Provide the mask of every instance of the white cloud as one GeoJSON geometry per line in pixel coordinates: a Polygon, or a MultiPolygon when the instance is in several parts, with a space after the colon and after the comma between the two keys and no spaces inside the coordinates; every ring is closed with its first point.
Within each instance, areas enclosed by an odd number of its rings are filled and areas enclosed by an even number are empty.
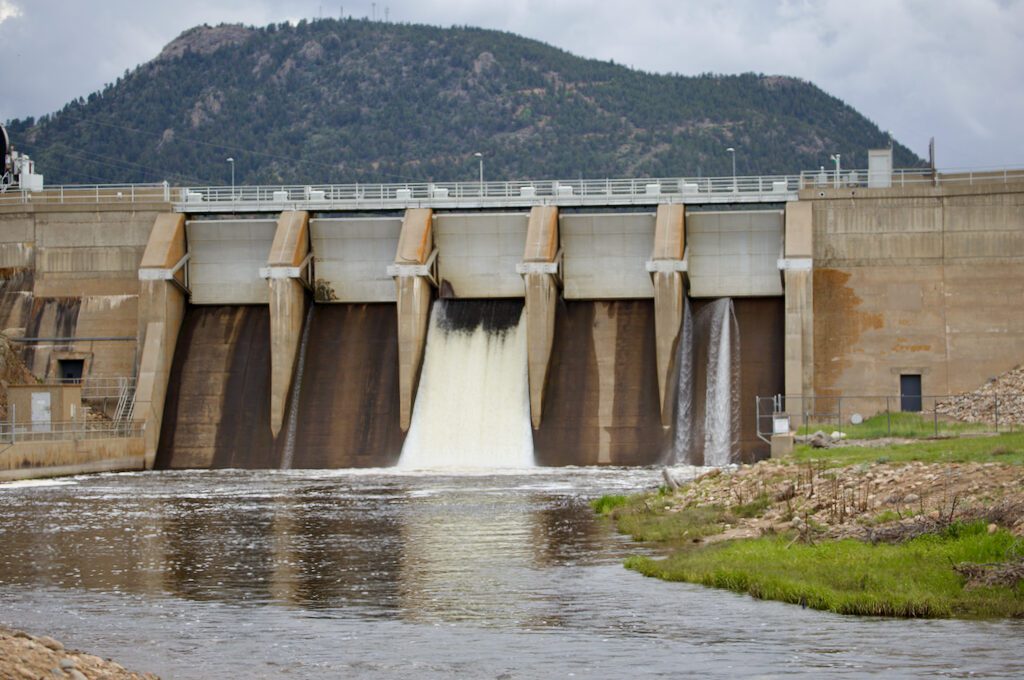
{"type": "MultiPolygon", "coordinates": [[[[930,136],[935,136],[942,166],[1024,165],[1024,132],[1019,124],[1024,95],[1024,0],[698,0],[637,0],[628,3],[609,0],[522,0],[498,4],[490,0],[377,0],[377,16],[388,6],[391,20],[442,25],[476,25],[522,34],[579,54],[652,71],[691,74],[706,72],[731,73],[753,71],[802,77],[846,101],[923,156],[930,136]]],[[[182,0],[165,6],[126,0],[108,0],[98,3],[34,0],[20,9],[9,0],[0,0],[0,17],[17,10],[19,21],[0,21],[0,40],[7,60],[0,72],[0,118],[44,114],[115,79],[125,70],[154,57],[166,43],[187,28],[200,23],[238,22],[259,25],[301,17],[337,16],[342,5],[347,16],[370,17],[371,0],[325,3],[318,0],[182,0]]]]}
{"type": "Polygon", "coordinates": [[[20,8],[10,0],[0,0],[0,25],[7,20],[21,16],[22,12],[20,8]]]}

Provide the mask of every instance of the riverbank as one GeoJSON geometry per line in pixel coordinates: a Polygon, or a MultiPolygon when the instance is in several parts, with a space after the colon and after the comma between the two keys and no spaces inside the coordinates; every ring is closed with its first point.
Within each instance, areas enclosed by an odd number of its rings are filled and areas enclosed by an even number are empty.
{"type": "Polygon", "coordinates": [[[159,680],[156,675],[135,673],[112,661],[78,651],[65,649],[62,643],[49,637],[36,637],[24,632],[0,626],[0,677],[16,680],[26,680],[66,678],[73,680],[159,680]]]}
{"type": "Polygon", "coordinates": [[[649,576],[701,584],[840,613],[927,617],[1024,617],[1024,434],[938,440],[874,447],[847,446],[823,451],[801,446],[793,457],[724,471],[713,471],[679,487],[633,497],[605,497],[594,504],[598,511],[615,519],[620,530],[641,541],[663,544],[670,552],[667,558],[631,557],[626,566],[649,576]]]}

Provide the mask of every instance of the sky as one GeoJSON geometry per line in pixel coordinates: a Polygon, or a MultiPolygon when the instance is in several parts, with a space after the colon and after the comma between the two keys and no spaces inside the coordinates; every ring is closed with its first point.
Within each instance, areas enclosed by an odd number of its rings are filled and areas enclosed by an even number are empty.
{"type": "Polygon", "coordinates": [[[315,0],[176,0],[170,3],[145,0],[0,0],[0,120],[37,116],[57,110],[69,100],[96,91],[128,70],[155,57],[163,46],[192,25],[228,22],[259,26],[274,22],[344,16],[444,26],[467,25],[503,30],[546,42],[581,56],[609,60],[644,71],[683,74],[753,72],[801,77],[847,102],[922,157],[927,158],[929,137],[936,137],[936,161],[941,169],[1024,166],[1024,0],[634,0],[627,2],[604,0],[397,0],[330,2],[315,0]]]}

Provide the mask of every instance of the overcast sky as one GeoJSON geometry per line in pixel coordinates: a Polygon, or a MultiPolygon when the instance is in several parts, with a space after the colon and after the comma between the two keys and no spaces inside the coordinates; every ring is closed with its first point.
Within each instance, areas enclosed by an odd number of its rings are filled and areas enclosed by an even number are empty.
{"type": "MultiPolygon", "coordinates": [[[[848,102],[924,158],[930,136],[936,137],[938,165],[947,169],[957,167],[1024,166],[1024,0],[699,0],[634,0],[630,2],[591,0],[382,0],[376,3],[376,18],[438,25],[471,25],[505,30],[547,42],[579,55],[609,60],[646,71],[688,74],[758,72],[799,76],[848,102]]],[[[178,0],[160,3],[136,0],[0,0],[0,120],[53,112],[72,98],[86,95],[158,54],[163,45],[191,26],[202,23],[239,22],[253,25],[315,17],[370,16],[374,11],[371,1],[323,2],[316,0],[178,0]]]]}

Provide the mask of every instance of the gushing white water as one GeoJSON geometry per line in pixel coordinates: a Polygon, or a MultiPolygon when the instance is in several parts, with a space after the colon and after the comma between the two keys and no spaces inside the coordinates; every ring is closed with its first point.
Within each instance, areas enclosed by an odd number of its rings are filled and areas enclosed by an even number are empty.
{"type": "Polygon", "coordinates": [[[290,470],[294,460],[297,432],[297,423],[299,408],[299,398],[303,382],[304,368],[314,304],[310,302],[306,314],[300,341],[294,379],[292,384],[289,399],[289,408],[285,425],[285,440],[279,470],[290,470]]]}
{"type": "Polygon", "coordinates": [[[520,468],[533,466],[533,446],[530,422],[525,315],[521,314],[516,325],[504,330],[487,330],[480,324],[471,329],[455,329],[445,323],[446,306],[461,302],[441,300],[435,303],[429,328],[421,377],[410,427],[398,465],[403,468],[419,469],[444,468],[520,468]]]}
{"type": "Polygon", "coordinates": [[[678,376],[674,440],[671,463],[692,463],[718,467],[731,464],[740,444],[739,363],[739,331],[731,299],[723,298],[706,305],[696,316],[691,314],[688,302],[685,308],[677,356],[678,376]]]}
{"type": "Polygon", "coordinates": [[[704,448],[704,465],[723,466],[731,463],[733,454],[739,448],[739,416],[738,391],[739,348],[738,327],[731,299],[721,298],[712,303],[710,309],[705,407],[704,448]]]}

